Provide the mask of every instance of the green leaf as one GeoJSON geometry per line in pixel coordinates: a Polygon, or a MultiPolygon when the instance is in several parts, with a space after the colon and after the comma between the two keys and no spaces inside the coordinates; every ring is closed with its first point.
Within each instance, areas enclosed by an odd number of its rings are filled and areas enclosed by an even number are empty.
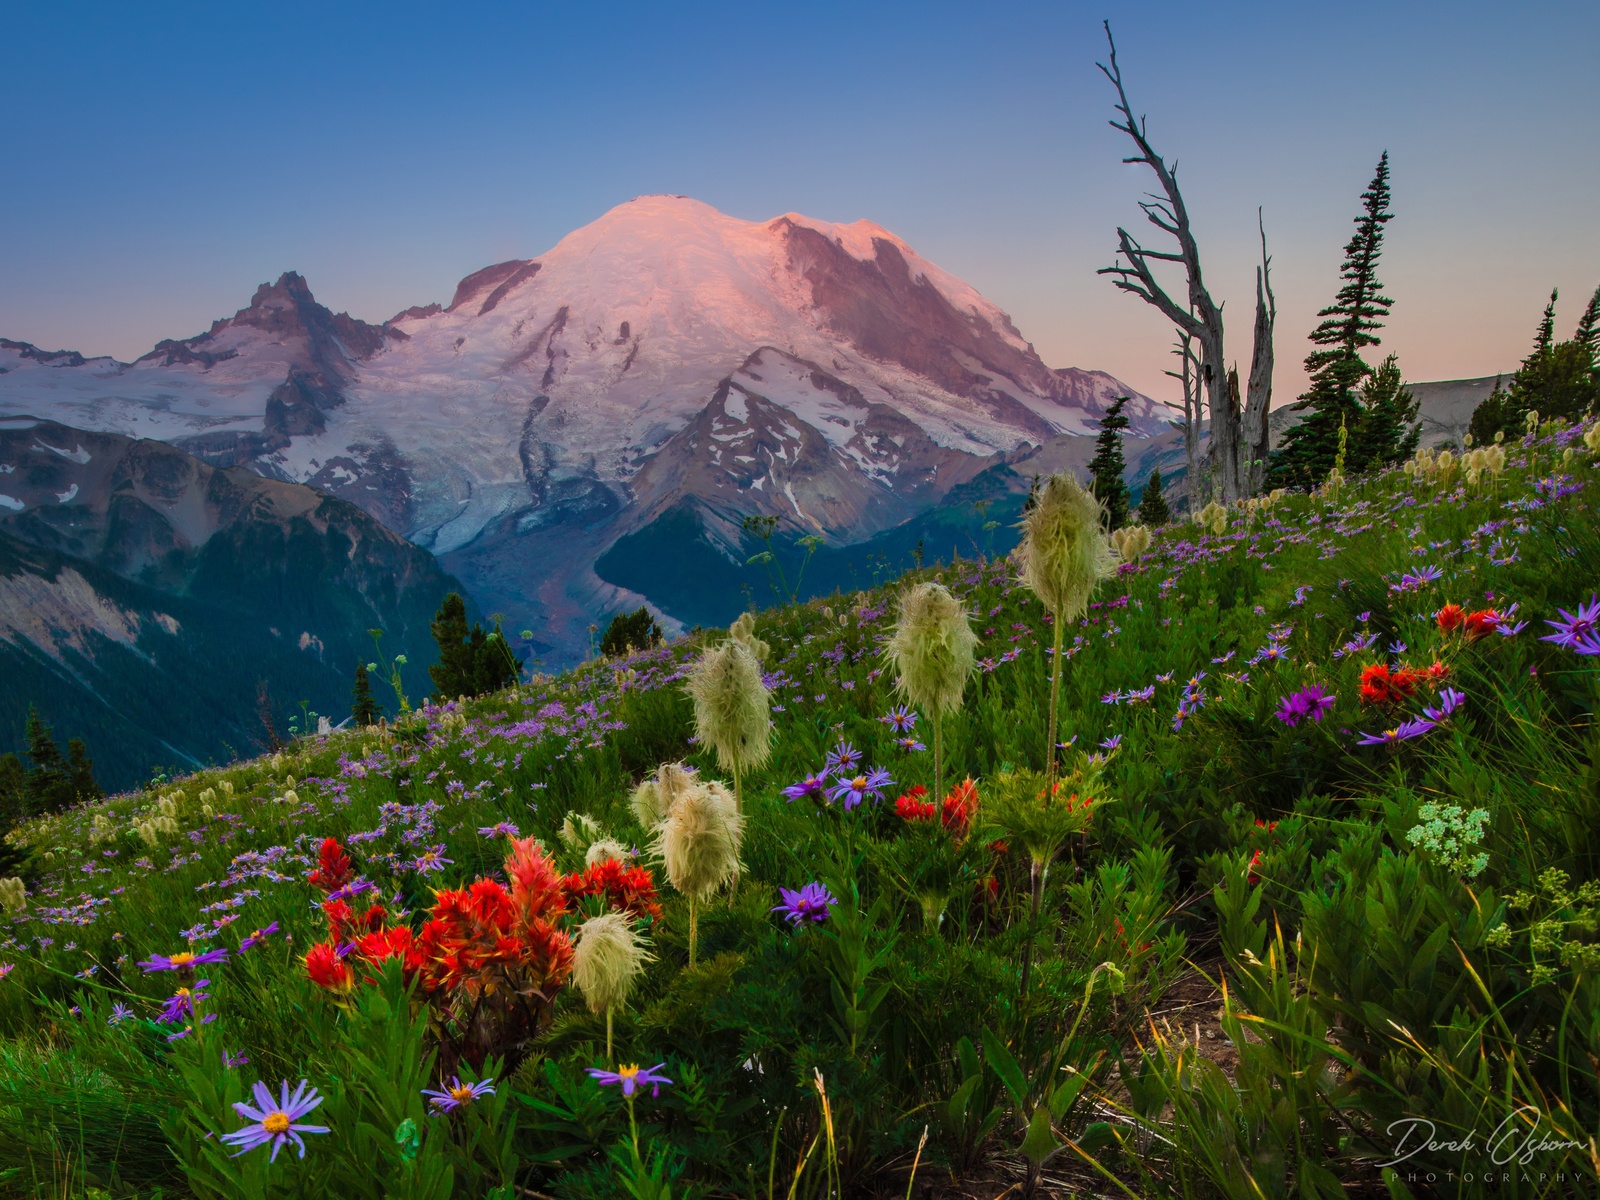
{"type": "Polygon", "coordinates": [[[1034,1112],[1021,1147],[1021,1153],[1036,1169],[1059,1145],[1051,1125],[1050,1115],[1046,1107],[1041,1106],[1034,1112]]]}
{"type": "Polygon", "coordinates": [[[1010,1051],[991,1030],[985,1028],[983,1035],[984,1059],[995,1072],[1020,1110],[1024,1108],[1028,1089],[1026,1079],[1019,1064],[1010,1051]]]}

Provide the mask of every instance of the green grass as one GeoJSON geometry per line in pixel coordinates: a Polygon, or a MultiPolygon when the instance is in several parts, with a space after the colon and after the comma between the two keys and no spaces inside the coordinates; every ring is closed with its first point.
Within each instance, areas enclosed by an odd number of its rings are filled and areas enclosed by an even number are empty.
{"type": "Polygon", "coordinates": [[[1143,559],[1102,584],[1085,620],[1065,632],[1062,740],[1099,755],[1092,828],[1059,851],[1033,921],[1027,855],[988,820],[963,842],[895,814],[895,796],[932,778],[931,752],[902,753],[882,717],[897,700],[879,652],[906,581],[939,577],[971,606],[985,659],[945,729],[946,779],[974,778],[983,796],[1044,765],[1050,628],[1008,561],[960,561],[875,589],[760,613],[774,708],[773,759],[746,780],[742,880],[700,914],[698,965],[687,968],[688,906],[656,872],[665,911],[648,931],[655,958],[617,1027],[620,1060],[665,1065],[675,1084],[636,1104],[640,1154],[632,1156],[628,1108],[584,1073],[603,1059],[605,1026],[568,987],[548,1030],[500,1072],[498,1106],[457,1123],[425,1116],[415,1159],[391,1135],[429,1073],[430,1037],[410,1005],[374,984],[346,1011],[306,981],[299,956],[325,932],[307,876],[322,837],[339,836],[393,909],[422,913],[435,888],[498,872],[506,843],[476,831],[506,820],[542,839],[568,871],[583,861],[557,834],[568,813],[586,813],[626,845],[647,844],[626,803],[634,783],[675,758],[726,778],[696,744],[681,675],[704,643],[691,640],[419,715],[385,731],[351,732],[165,785],[177,830],[148,847],[134,827],[160,813],[156,791],[129,794],[27,826],[29,902],[0,942],[0,1121],[0,1186],[20,1195],[383,1195],[510,1196],[509,1186],[565,1197],[769,1195],[902,1194],[924,1129],[919,1181],[1007,1159],[1100,1192],[1158,1196],[1332,1196],[1336,1182],[1382,1186],[1398,1120],[1433,1120],[1438,1143],[1476,1131],[1474,1149],[1427,1149],[1398,1166],[1392,1194],[1429,1194],[1425,1173],[1454,1172],[1461,1195],[1594,1195],[1600,1012],[1593,885],[1600,876],[1600,747],[1594,723],[1598,661],[1536,639],[1600,587],[1595,457],[1550,429],[1530,469],[1520,448],[1498,481],[1386,476],[1232,515],[1222,536],[1170,525],[1143,559]],[[226,1103],[254,1080],[308,1079],[328,1096],[304,1161],[253,1151],[220,1175],[204,1137],[238,1127],[226,1103]],[[216,1022],[173,1044],[153,1018],[172,978],[135,969],[151,953],[225,946],[276,920],[279,934],[205,972],[216,1022]],[[1191,1037],[1145,1020],[1192,962],[1227,982],[1224,1022],[1241,1054],[1232,1079],[1201,1059],[1191,1037]],[[1443,665],[1465,702],[1437,729],[1391,747],[1356,744],[1439,701],[1436,685],[1395,708],[1362,704],[1360,674],[1375,662],[1443,665]],[[885,802],[852,812],[782,798],[842,739],[894,774],[885,802]],[[1428,802],[1485,811],[1482,872],[1469,876],[1410,838],[1428,802]],[[1483,1182],[1490,1131],[1537,1115],[1542,1138],[1579,1145],[1531,1151],[1526,1180],[1483,1182]],[[1433,615],[1448,603],[1516,610],[1525,630],[1475,641],[1439,631],[1433,615]],[[779,892],[814,880],[840,900],[825,923],[794,930],[771,911],[779,892]],[[1288,726],[1273,715],[1284,697],[1315,682],[1338,698],[1323,720],[1288,726]],[[409,869],[418,852],[441,844],[450,863],[439,875],[409,869]],[[1579,489],[1553,499],[1532,485],[1553,473],[1579,489]],[[1021,961],[1031,945],[1030,993],[1019,995],[1021,961]],[[1173,728],[1183,695],[1204,694],[1173,728]],[[1423,566],[1442,577],[1402,587],[1423,566]],[[135,1015],[108,1025],[113,1002],[135,1015]]]}

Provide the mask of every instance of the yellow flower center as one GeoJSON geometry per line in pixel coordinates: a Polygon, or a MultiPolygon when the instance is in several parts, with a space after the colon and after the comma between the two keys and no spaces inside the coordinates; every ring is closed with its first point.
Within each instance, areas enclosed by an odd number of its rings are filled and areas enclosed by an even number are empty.
{"type": "Polygon", "coordinates": [[[855,790],[864,790],[866,786],[866,778],[863,776],[856,776],[851,783],[851,787],[855,790]]]}
{"type": "Polygon", "coordinates": [[[173,966],[181,968],[187,966],[194,961],[195,955],[189,952],[181,952],[171,956],[170,960],[173,966]]]}
{"type": "Polygon", "coordinates": [[[618,1068],[618,1075],[625,1080],[632,1080],[639,1074],[640,1068],[636,1065],[623,1065],[618,1068]]]}
{"type": "Polygon", "coordinates": [[[262,1122],[262,1127],[265,1132],[275,1135],[280,1135],[288,1132],[291,1123],[290,1118],[285,1112],[271,1112],[265,1116],[262,1122]]]}
{"type": "Polygon", "coordinates": [[[475,1098],[472,1088],[466,1085],[449,1089],[450,1096],[459,1104],[465,1105],[471,1103],[475,1098]]]}
{"type": "Polygon", "coordinates": [[[191,996],[191,989],[187,988],[179,988],[177,991],[177,995],[181,997],[187,997],[191,996]]]}

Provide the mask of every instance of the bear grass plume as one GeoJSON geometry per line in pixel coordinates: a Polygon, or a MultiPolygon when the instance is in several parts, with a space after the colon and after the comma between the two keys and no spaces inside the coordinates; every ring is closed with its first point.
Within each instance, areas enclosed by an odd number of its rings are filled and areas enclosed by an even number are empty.
{"type": "Polygon", "coordinates": [[[942,584],[922,581],[901,595],[899,618],[893,634],[885,647],[884,658],[897,672],[896,689],[931,716],[935,733],[935,794],[942,796],[942,719],[961,707],[966,684],[973,669],[978,638],[971,628],[967,608],[942,584]]]}
{"type": "Polygon", "coordinates": [[[766,762],[771,752],[771,727],[768,692],[763,682],[758,651],[765,651],[765,644],[754,641],[748,614],[734,624],[734,637],[704,653],[692,668],[685,688],[693,701],[697,736],[702,743],[712,746],[722,767],[733,775],[735,796],[742,800],[742,777],[745,772],[766,762]]]}
{"type": "Polygon", "coordinates": [[[1022,519],[1023,536],[1018,552],[1021,564],[1021,580],[1042,602],[1053,616],[1052,673],[1046,755],[1048,784],[1055,783],[1058,711],[1063,626],[1082,617],[1098,582],[1112,572],[1116,557],[1104,531],[1106,509],[1102,502],[1065,472],[1052,475],[1039,491],[1036,504],[1022,519]]]}
{"type": "Polygon", "coordinates": [[[607,1061],[613,1060],[613,1021],[615,1009],[626,1004],[628,997],[646,962],[654,957],[645,950],[643,940],[630,917],[623,913],[609,912],[585,921],[578,929],[573,962],[573,979],[593,1014],[605,1013],[607,1026],[607,1061]]]}

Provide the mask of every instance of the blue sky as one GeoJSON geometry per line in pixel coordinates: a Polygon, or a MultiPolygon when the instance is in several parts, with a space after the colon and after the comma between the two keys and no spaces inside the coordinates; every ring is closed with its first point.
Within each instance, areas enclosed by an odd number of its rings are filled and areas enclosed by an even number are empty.
{"type": "Polygon", "coordinates": [[[1561,286],[1564,331],[1600,279],[1600,131],[1594,107],[1600,4],[1421,4],[915,3],[506,5],[298,4],[11,5],[0,99],[10,133],[0,174],[0,336],[131,359],[162,337],[192,335],[245,303],[256,284],[296,268],[326,304],[372,321],[449,294],[459,276],[495,261],[540,254],[567,232],[639,193],[683,192],[750,220],[792,211],[837,221],[872,218],[1006,308],[1050,364],[1105,368],[1145,391],[1170,396],[1165,323],[1093,272],[1110,261],[1117,223],[1134,223],[1146,176],[1119,161],[1126,146],[1108,126],[1112,91],[1093,65],[1105,53],[1099,19],[1111,18],[1126,78],[1158,149],[1177,161],[1212,288],[1233,313],[1230,355],[1247,361],[1256,207],[1264,205],[1280,303],[1278,398],[1293,396],[1315,310],[1330,300],[1359,194],[1385,147],[1394,161],[1395,210],[1381,275],[1397,303],[1387,342],[1413,380],[1483,375],[1516,365],[1551,286],[1561,286]]]}

